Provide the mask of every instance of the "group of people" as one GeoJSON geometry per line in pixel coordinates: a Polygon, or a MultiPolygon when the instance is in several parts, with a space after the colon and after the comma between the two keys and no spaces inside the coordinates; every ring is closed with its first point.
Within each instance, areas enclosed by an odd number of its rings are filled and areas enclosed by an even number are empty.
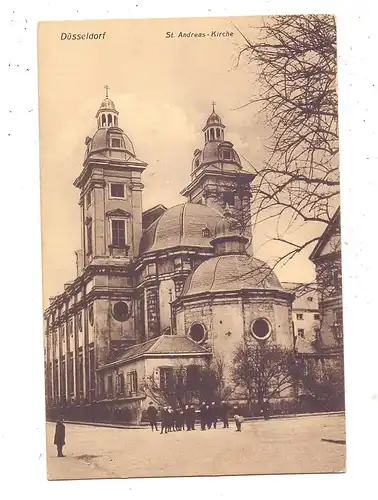
{"type": "MultiPolygon", "coordinates": [[[[190,431],[195,430],[196,419],[199,417],[201,430],[203,431],[207,429],[216,428],[219,418],[223,424],[223,428],[229,428],[229,418],[231,413],[236,425],[236,430],[240,432],[243,419],[239,408],[236,404],[232,409],[226,401],[222,401],[221,405],[218,407],[214,401],[210,403],[202,402],[197,410],[193,404],[188,404],[183,407],[179,406],[174,409],[170,406],[164,406],[160,411],[160,419],[161,423],[160,434],[176,431],[190,431]]],[[[157,423],[158,421],[158,411],[151,401],[147,410],[148,419],[152,430],[158,431],[157,423]]]]}

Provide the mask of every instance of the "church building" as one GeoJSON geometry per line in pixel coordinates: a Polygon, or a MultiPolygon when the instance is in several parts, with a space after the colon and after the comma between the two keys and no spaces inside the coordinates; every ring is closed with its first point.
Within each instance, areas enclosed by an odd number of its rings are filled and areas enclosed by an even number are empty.
{"type": "Polygon", "coordinates": [[[225,378],[230,378],[230,368],[235,348],[247,338],[255,342],[267,341],[293,348],[291,309],[294,294],[283,288],[269,266],[253,256],[250,224],[251,184],[255,176],[244,169],[233,144],[226,139],[225,126],[213,107],[203,129],[203,147],[195,150],[192,161],[183,159],[189,166],[190,182],[181,192],[186,201],[170,208],[160,205],[143,212],[143,172],[148,166],[137,154],[130,139],[120,127],[119,112],[107,95],[96,114],[97,131],[85,140],[85,154],[82,169],[73,185],[78,189],[81,220],[81,249],[77,251],[77,278],[65,284],[62,294],[50,298],[50,303],[44,314],[45,333],[46,402],[48,410],[63,409],[74,417],[79,410],[94,418],[92,412],[111,408],[127,412],[129,421],[139,421],[141,413],[154,398],[153,387],[163,388],[168,384],[174,368],[179,363],[190,371],[207,359],[218,355],[225,361],[225,378]]]}

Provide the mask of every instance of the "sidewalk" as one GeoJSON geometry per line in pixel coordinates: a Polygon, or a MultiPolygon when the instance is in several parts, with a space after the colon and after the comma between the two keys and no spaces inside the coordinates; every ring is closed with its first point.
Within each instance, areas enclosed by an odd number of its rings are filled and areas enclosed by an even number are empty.
{"type": "MultiPolygon", "coordinates": [[[[65,420],[65,423],[70,424],[88,426],[101,427],[105,427],[123,429],[144,429],[149,427],[149,422],[143,422],[139,425],[130,423],[125,424],[117,423],[114,424],[101,422],[89,422],[75,421],[65,420]]],[[[270,416],[270,420],[279,419],[284,419],[297,418],[318,416],[333,415],[344,415],[346,411],[338,411],[334,412],[326,412],[312,413],[294,414],[274,415],[270,416]]],[[[245,421],[250,421],[263,420],[263,417],[257,416],[259,417],[245,417],[245,421]]],[[[196,425],[200,425],[200,422],[196,420],[196,425]]]]}

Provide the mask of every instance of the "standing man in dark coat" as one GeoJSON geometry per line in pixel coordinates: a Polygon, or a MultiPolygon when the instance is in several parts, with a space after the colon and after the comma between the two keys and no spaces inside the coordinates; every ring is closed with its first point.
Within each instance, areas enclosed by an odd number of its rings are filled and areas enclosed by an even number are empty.
{"type": "Polygon", "coordinates": [[[163,432],[167,433],[168,431],[168,414],[167,407],[163,407],[161,411],[161,430],[160,434],[163,434],[163,432]]]}
{"type": "Polygon", "coordinates": [[[222,401],[220,411],[221,416],[223,423],[223,428],[229,428],[229,406],[227,402],[226,401],[222,401]]]}
{"type": "Polygon", "coordinates": [[[154,406],[152,402],[150,402],[147,411],[147,413],[149,421],[152,431],[156,430],[157,432],[157,410],[154,406]]]}
{"type": "Polygon", "coordinates": [[[65,425],[64,425],[62,420],[61,419],[57,421],[55,432],[54,441],[54,445],[56,445],[57,449],[57,456],[60,457],[65,457],[62,453],[63,446],[65,445],[65,425]]]}
{"type": "Polygon", "coordinates": [[[212,424],[214,429],[216,428],[218,413],[218,409],[214,400],[211,404],[210,409],[210,418],[209,416],[210,424],[210,428],[212,424]]]}
{"type": "Polygon", "coordinates": [[[202,402],[200,408],[200,413],[201,427],[201,431],[206,430],[206,426],[208,417],[208,412],[207,407],[205,402],[202,402]]]}
{"type": "Polygon", "coordinates": [[[195,430],[196,412],[195,408],[193,404],[191,404],[189,408],[189,417],[190,429],[188,430],[195,430]]]}
{"type": "Polygon", "coordinates": [[[184,408],[184,421],[186,426],[186,430],[189,431],[191,430],[190,417],[190,409],[188,404],[186,404],[184,408]]]}
{"type": "Polygon", "coordinates": [[[266,398],[263,402],[263,415],[265,420],[268,420],[270,417],[270,405],[268,400],[266,398]]]}

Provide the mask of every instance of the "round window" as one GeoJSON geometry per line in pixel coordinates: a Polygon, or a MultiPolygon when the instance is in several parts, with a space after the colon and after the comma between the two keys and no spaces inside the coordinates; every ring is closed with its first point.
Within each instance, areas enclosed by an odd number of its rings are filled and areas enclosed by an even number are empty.
{"type": "Polygon", "coordinates": [[[129,307],[127,303],[125,302],[117,302],[113,307],[113,315],[116,320],[122,322],[126,320],[129,316],[129,307]]]}
{"type": "Polygon", "coordinates": [[[94,321],[94,315],[93,306],[92,304],[89,308],[88,314],[89,318],[89,322],[93,327],[94,321]]]}
{"type": "Polygon", "coordinates": [[[189,334],[193,341],[197,342],[198,343],[202,342],[205,338],[205,330],[204,326],[200,323],[195,323],[191,325],[189,334]]]}
{"type": "Polygon", "coordinates": [[[263,318],[259,318],[254,321],[251,325],[251,332],[254,337],[259,340],[265,340],[270,336],[271,332],[271,328],[270,324],[267,320],[263,318]]]}

